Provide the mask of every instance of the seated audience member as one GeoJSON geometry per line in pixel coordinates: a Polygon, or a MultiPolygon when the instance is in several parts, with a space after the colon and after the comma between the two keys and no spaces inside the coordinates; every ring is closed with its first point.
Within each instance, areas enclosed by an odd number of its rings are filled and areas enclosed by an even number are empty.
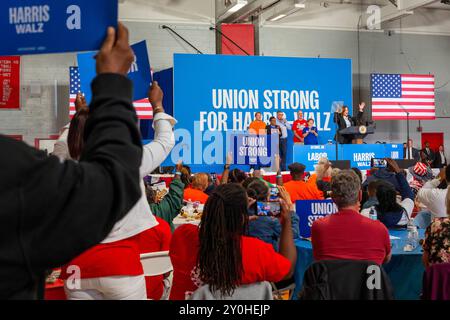
{"type": "Polygon", "coordinates": [[[439,186],[443,181],[447,181],[447,186],[450,182],[450,166],[447,166],[444,171],[443,169],[439,178],[429,181],[418,191],[417,195],[416,200],[425,206],[431,213],[434,218],[440,218],[447,217],[446,199],[448,190],[448,187],[444,189],[439,188],[439,186]]]}
{"type": "Polygon", "coordinates": [[[313,256],[316,261],[325,260],[363,260],[372,261],[380,265],[390,260],[391,252],[391,245],[388,230],[381,222],[369,219],[359,214],[360,201],[362,193],[359,179],[353,171],[349,170],[343,170],[333,177],[331,184],[332,192],[332,198],[339,210],[337,213],[315,221],[312,226],[311,234],[312,238],[313,256]]]}
{"type": "Polygon", "coordinates": [[[217,179],[215,174],[211,173],[209,173],[208,175],[207,173],[208,179],[208,186],[205,190],[204,193],[208,195],[212,194],[217,186],[217,179]]]}
{"type": "MultiPolygon", "coordinates": [[[[141,187],[142,194],[140,199],[124,218],[116,223],[111,231],[101,243],[85,251],[64,266],[62,276],[66,280],[64,288],[68,299],[75,300],[120,300],[124,299],[141,300],[147,299],[145,280],[139,254],[139,248],[133,237],[158,225],[158,223],[149,206],[145,191],[145,187],[143,179],[162,163],[169,154],[175,143],[173,126],[176,122],[174,118],[166,114],[162,104],[163,92],[155,80],[149,92],[149,100],[152,104],[154,117],[155,139],[151,142],[143,146],[143,151],[140,169],[141,187]],[[71,266],[76,266],[80,269],[81,280],[79,288],[72,286],[70,275],[71,266]]],[[[84,126],[82,121],[74,121],[75,116],[69,129],[68,140],[69,150],[72,158],[76,159],[84,150],[83,138],[84,134],[84,126]]],[[[87,112],[83,110],[79,112],[87,112]]]]}
{"type": "Polygon", "coordinates": [[[368,185],[367,194],[368,192],[368,198],[366,202],[362,205],[362,209],[365,209],[370,208],[379,204],[376,194],[378,185],[379,184],[379,180],[372,180],[368,185]]]}
{"type": "Polygon", "coordinates": [[[395,173],[398,185],[400,186],[400,191],[401,201],[397,202],[397,193],[393,185],[385,181],[379,181],[377,188],[376,195],[378,202],[378,204],[369,208],[363,209],[361,212],[364,216],[369,217],[371,209],[377,214],[378,220],[382,222],[387,228],[394,228],[400,226],[406,226],[411,217],[414,207],[414,195],[407,181],[402,169],[400,169],[397,163],[392,159],[387,159],[389,170],[395,173]]]}
{"type": "Polygon", "coordinates": [[[224,295],[231,295],[239,285],[248,284],[264,281],[276,282],[290,278],[293,274],[296,261],[296,250],[293,239],[291,221],[291,211],[286,203],[282,201],[282,213],[280,219],[282,229],[280,237],[280,253],[276,252],[271,245],[255,238],[244,236],[248,220],[248,211],[249,200],[243,187],[238,184],[225,184],[218,187],[208,200],[204,208],[201,222],[199,227],[191,224],[185,224],[176,229],[171,240],[170,256],[174,268],[173,285],[169,299],[178,300],[184,300],[187,294],[194,291],[204,284],[208,284],[212,290],[224,295]]]}
{"type": "Polygon", "coordinates": [[[429,166],[421,162],[417,162],[413,167],[408,168],[408,172],[412,177],[412,181],[409,183],[415,195],[416,195],[421,188],[422,188],[425,183],[433,179],[433,175],[432,170],[429,166]]]}
{"type": "Polygon", "coordinates": [[[180,178],[184,185],[185,190],[187,188],[191,185],[192,176],[192,173],[190,167],[186,165],[183,165],[180,171],[181,175],[180,178]]]}
{"type": "Polygon", "coordinates": [[[399,192],[400,191],[400,187],[397,180],[395,173],[391,171],[386,168],[375,168],[371,167],[370,174],[367,178],[363,183],[362,186],[363,190],[366,190],[369,183],[374,180],[382,180],[390,183],[394,186],[395,190],[399,192]]]}
{"type": "Polygon", "coordinates": [[[248,177],[247,180],[246,178],[242,184],[243,188],[247,190],[248,186],[255,181],[260,181],[264,182],[266,181],[259,179],[261,178],[255,177],[248,177]]]}
{"type": "Polygon", "coordinates": [[[147,200],[150,206],[150,208],[154,216],[159,217],[166,221],[169,225],[171,230],[174,231],[173,220],[179,213],[182,207],[183,203],[184,185],[181,179],[182,164],[177,164],[176,168],[176,173],[170,185],[168,193],[161,199],[158,199],[156,192],[151,187],[147,187],[146,190],[147,200]]]}
{"type": "Polygon", "coordinates": [[[423,261],[426,268],[434,264],[441,263],[450,263],[450,192],[447,190],[446,199],[446,209],[447,215],[446,217],[436,218],[432,221],[431,225],[427,228],[423,245],[423,261]]]}
{"type": "Polygon", "coordinates": [[[284,184],[285,188],[291,197],[291,201],[295,203],[295,201],[300,200],[312,200],[323,199],[323,194],[318,190],[317,185],[308,183],[303,180],[303,176],[305,171],[305,165],[298,163],[293,163],[288,166],[292,179],[292,180],[284,184]]]}
{"type": "MultiPolygon", "coordinates": [[[[52,154],[58,157],[62,161],[69,159],[71,159],[67,141],[68,139],[68,135],[71,121],[67,125],[62,128],[60,135],[57,141],[55,142],[54,147],[52,154]]],[[[84,121],[88,114],[89,110],[84,95],[79,92],[76,96],[74,104],[75,104],[76,115],[81,118],[77,121],[84,121]],[[79,112],[85,109],[86,113],[79,112]]]]}
{"type": "Polygon", "coordinates": [[[316,183],[318,190],[322,192],[324,198],[326,199],[330,197],[331,191],[331,184],[332,170],[331,162],[326,158],[320,158],[317,167],[316,165],[316,169],[315,180],[313,174],[308,181],[308,183],[316,183]]]}
{"type": "Polygon", "coordinates": [[[242,184],[247,177],[247,174],[243,171],[237,168],[230,171],[230,168],[233,161],[233,154],[228,152],[226,160],[226,164],[224,166],[224,170],[222,174],[221,180],[220,184],[233,183],[237,183],[242,184]]]}
{"type": "MultiPolygon", "coordinates": [[[[132,240],[136,242],[138,246],[140,255],[141,254],[164,251],[169,251],[172,232],[168,223],[163,219],[159,217],[156,217],[158,225],[152,228],[148,229],[133,237],[132,240]]],[[[153,276],[145,276],[147,299],[160,300],[164,292],[164,281],[170,274],[165,275],[153,276]]]]}
{"type": "MultiPolygon", "coordinates": [[[[254,203],[249,207],[248,211],[250,219],[248,227],[248,236],[257,238],[273,246],[276,251],[278,250],[278,242],[281,231],[281,225],[278,217],[270,216],[257,216],[257,202],[267,202],[270,198],[270,190],[266,183],[258,179],[250,184],[246,189],[248,197],[254,203]]],[[[295,208],[292,207],[292,203],[288,194],[283,187],[277,187],[280,191],[280,197],[290,205],[292,209],[292,215],[291,219],[292,223],[294,240],[295,239],[299,238],[299,221],[298,216],[295,212],[295,208]]]]}
{"type": "Polygon", "coordinates": [[[308,127],[305,127],[303,130],[304,145],[317,145],[318,143],[318,136],[317,127],[314,126],[314,119],[309,119],[308,122],[308,127]]]}
{"type": "Polygon", "coordinates": [[[191,185],[184,190],[184,200],[192,202],[198,201],[202,204],[206,203],[208,196],[204,191],[206,190],[209,184],[208,181],[208,175],[205,173],[196,173],[192,179],[191,185]]]}

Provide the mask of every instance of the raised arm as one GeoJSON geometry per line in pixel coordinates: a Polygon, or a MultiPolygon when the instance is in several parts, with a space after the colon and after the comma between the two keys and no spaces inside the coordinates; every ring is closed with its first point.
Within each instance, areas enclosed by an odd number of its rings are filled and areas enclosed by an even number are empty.
{"type": "Polygon", "coordinates": [[[231,163],[233,162],[233,156],[232,152],[229,152],[227,155],[226,159],[226,163],[224,166],[224,168],[221,179],[220,184],[224,184],[228,183],[229,174],[230,170],[231,163]]]}
{"type": "Polygon", "coordinates": [[[175,144],[175,139],[173,130],[173,126],[176,124],[176,120],[172,117],[164,112],[162,101],[163,101],[163,92],[156,81],[153,82],[149,92],[149,100],[153,108],[153,127],[155,130],[154,140],[143,147],[143,157],[140,172],[142,178],[149,174],[161,165],[161,164],[169,155],[175,144]]]}

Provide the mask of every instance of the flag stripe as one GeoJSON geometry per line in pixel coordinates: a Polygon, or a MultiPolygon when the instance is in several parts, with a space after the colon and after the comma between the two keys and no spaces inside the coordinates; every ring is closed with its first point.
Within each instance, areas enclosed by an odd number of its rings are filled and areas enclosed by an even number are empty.
{"type": "MultiPolygon", "coordinates": [[[[373,120],[405,120],[408,118],[404,115],[400,116],[395,116],[391,115],[385,116],[387,115],[379,116],[373,115],[373,120]]],[[[434,116],[426,116],[420,115],[422,116],[411,116],[410,115],[409,120],[434,120],[437,118],[434,116]]]]}
{"type": "MultiPolygon", "coordinates": [[[[381,106],[372,106],[372,110],[377,110],[382,109],[387,110],[385,109],[396,110],[403,110],[400,106],[396,105],[383,105],[381,106]]],[[[420,109],[435,110],[435,106],[404,106],[405,109],[410,110],[420,109]]]]}
{"type": "Polygon", "coordinates": [[[432,84],[402,84],[402,89],[407,88],[419,89],[423,88],[432,89],[434,90],[434,83],[432,84]]]}
{"type": "Polygon", "coordinates": [[[402,74],[401,77],[418,78],[434,78],[434,75],[430,75],[428,74],[429,75],[424,74],[426,75],[414,74],[402,74]]]}
{"type": "MultiPolygon", "coordinates": [[[[373,109],[373,114],[388,113],[394,113],[393,110],[400,112],[405,113],[405,111],[401,109],[385,108],[380,108],[378,109],[373,109]]],[[[433,109],[421,109],[417,108],[419,109],[407,109],[405,110],[411,113],[429,113],[434,114],[435,110],[433,109]]]]}

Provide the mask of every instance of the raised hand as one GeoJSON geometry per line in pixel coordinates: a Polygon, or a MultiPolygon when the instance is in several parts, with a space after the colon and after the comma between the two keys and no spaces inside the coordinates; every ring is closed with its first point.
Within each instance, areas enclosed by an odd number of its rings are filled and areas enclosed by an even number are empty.
{"type": "Polygon", "coordinates": [[[164,94],[157,81],[153,81],[148,93],[149,102],[150,102],[153,108],[153,114],[159,113],[160,112],[164,112],[163,103],[163,98],[164,94]]]}
{"type": "Polygon", "coordinates": [[[228,165],[228,166],[232,164],[233,162],[233,154],[232,152],[228,152],[227,154],[226,161],[226,165],[228,165]]]}
{"type": "Polygon", "coordinates": [[[177,161],[176,166],[176,170],[177,172],[181,172],[181,171],[183,168],[183,164],[181,159],[177,161]]]}
{"type": "Polygon", "coordinates": [[[362,112],[363,112],[366,105],[365,102],[361,102],[359,105],[359,111],[362,112]]]}
{"type": "Polygon", "coordinates": [[[397,173],[401,172],[401,170],[396,161],[390,158],[386,158],[387,163],[389,170],[395,173],[397,173]]]}
{"type": "Polygon", "coordinates": [[[75,100],[75,108],[76,112],[79,112],[81,110],[88,110],[88,108],[85,97],[84,96],[80,91],[79,93],[77,93],[75,100]]]}
{"type": "Polygon", "coordinates": [[[125,75],[127,75],[128,72],[134,59],[134,54],[129,44],[129,33],[127,28],[123,24],[119,22],[117,31],[112,27],[108,27],[106,38],[99,52],[96,57],[96,66],[97,74],[110,73],[125,75]]]}

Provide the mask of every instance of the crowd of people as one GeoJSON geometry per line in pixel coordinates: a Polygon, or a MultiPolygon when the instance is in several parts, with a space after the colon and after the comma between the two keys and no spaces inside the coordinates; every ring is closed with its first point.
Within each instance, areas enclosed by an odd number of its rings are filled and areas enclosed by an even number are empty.
{"type": "MultiPolygon", "coordinates": [[[[0,271],[0,298],[35,299],[43,297],[44,279],[49,270],[61,267],[67,298],[74,300],[133,299],[186,299],[204,285],[223,296],[231,296],[240,286],[266,281],[283,286],[296,282],[293,277],[297,260],[295,241],[299,239],[299,217],[295,210],[295,201],[332,199],[339,211],[313,223],[311,237],[314,260],[345,260],[372,261],[379,265],[389,262],[392,254],[388,229],[401,229],[420,217],[427,234],[423,244],[423,260],[426,267],[442,263],[450,263],[450,166],[444,166],[437,178],[432,175],[429,147],[419,153],[416,164],[407,170],[401,169],[395,160],[387,159],[387,168],[373,168],[364,176],[358,169],[338,170],[325,157],[319,160],[314,173],[309,174],[302,163],[289,163],[290,181],[284,183],[282,173],[285,168],[287,130],[293,130],[296,143],[317,144],[317,130],[312,119],[304,120],[301,110],[291,128],[281,111],[266,125],[258,112],[249,129],[279,135],[281,153],[275,158],[276,184],[265,181],[259,169],[250,174],[232,167],[232,158],[229,154],[221,176],[208,173],[192,174],[189,167],[178,162],[167,193],[162,197],[153,188],[149,176],[168,156],[175,143],[173,130],[176,120],[164,111],[162,90],[155,80],[149,90],[149,100],[153,107],[155,138],[149,144],[142,146],[132,102],[132,84],[125,76],[133,60],[126,27],[119,24],[117,31],[111,28],[97,58],[97,78],[92,82],[93,98],[88,108],[82,95],[77,95],[75,116],[63,129],[51,157],[20,143],[0,136],[0,145],[10,156],[0,159],[2,166],[0,196],[0,253],[2,264],[0,271]],[[173,269],[170,293],[165,290],[171,274],[145,278],[140,258],[141,254],[168,250],[173,269]],[[204,206],[199,225],[187,223],[177,227],[173,223],[184,203],[198,203],[204,206]],[[275,203],[279,206],[279,213],[260,215],[260,204],[275,203]]],[[[337,121],[347,127],[354,121],[348,117],[348,107],[337,121]]],[[[405,146],[407,153],[417,156],[416,151],[405,146]]],[[[447,165],[442,156],[437,155],[438,162],[447,165]]],[[[360,105],[359,117],[365,106],[360,105]]]]}

